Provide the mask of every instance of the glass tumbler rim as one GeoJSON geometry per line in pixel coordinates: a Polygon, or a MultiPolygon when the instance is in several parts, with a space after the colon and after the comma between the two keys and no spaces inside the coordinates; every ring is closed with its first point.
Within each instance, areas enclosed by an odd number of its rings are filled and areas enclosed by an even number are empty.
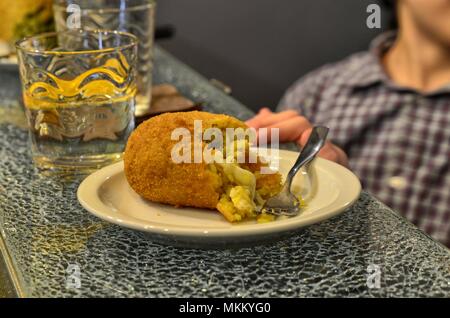
{"type": "Polygon", "coordinates": [[[139,43],[139,39],[134,35],[128,32],[114,30],[102,29],[91,30],[81,29],[74,29],[76,30],[55,31],[42,33],[35,35],[22,38],[15,43],[16,50],[29,54],[34,54],[51,56],[52,55],[56,56],[67,55],[74,55],[95,54],[108,53],[122,51],[137,45],[139,43]],[[95,49],[79,50],[67,51],[43,49],[31,48],[33,47],[25,48],[23,45],[31,40],[34,40],[55,37],[60,34],[107,34],[112,34],[119,35],[131,39],[130,43],[125,44],[114,47],[95,49]]]}
{"type": "MultiPolygon", "coordinates": [[[[131,6],[127,6],[124,8],[119,7],[121,6],[114,7],[116,6],[112,6],[104,8],[98,8],[94,7],[82,8],[81,10],[85,12],[98,12],[96,11],[103,13],[116,13],[124,11],[133,11],[148,8],[155,7],[157,4],[155,0],[141,0],[138,2],[142,1],[142,3],[135,4],[131,6]]],[[[61,6],[61,4],[66,4],[66,0],[54,0],[53,5],[54,10],[60,10],[62,9],[58,6],[61,6]]],[[[120,0],[118,0],[118,4],[121,4],[120,0]]]]}

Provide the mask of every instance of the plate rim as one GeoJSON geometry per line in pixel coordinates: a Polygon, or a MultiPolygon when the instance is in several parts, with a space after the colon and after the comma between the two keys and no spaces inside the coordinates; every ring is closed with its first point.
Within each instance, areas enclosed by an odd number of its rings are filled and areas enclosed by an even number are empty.
{"type": "MultiPolygon", "coordinates": [[[[339,171],[354,182],[353,193],[345,193],[349,198],[336,209],[327,212],[328,205],[316,211],[326,210],[317,216],[313,214],[296,222],[291,218],[274,222],[264,223],[230,225],[230,227],[224,228],[211,228],[205,229],[193,228],[171,225],[167,227],[156,225],[146,225],[138,219],[131,217],[113,217],[111,214],[111,208],[104,204],[98,195],[92,195],[92,190],[98,191],[106,181],[121,173],[124,168],[123,161],[112,164],[94,172],[85,178],[80,184],[77,190],[77,198],[82,207],[93,215],[105,221],[124,227],[144,232],[168,236],[172,236],[189,238],[196,237],[226,237],[249,236],[258,236],[291,231],[335,217],[354,204],[360,196],[362,188],[359,180],[354,173],[345,167],[338,164],[322,158],[317,158],[313,165],[317,164],[333,167],[339,171]],[[96,205],[103,206],[99,210],[96,205]]],[[[279,156],[283,158],[283,154],[297,156],[298,152],[279,149],[279,156]]]]}

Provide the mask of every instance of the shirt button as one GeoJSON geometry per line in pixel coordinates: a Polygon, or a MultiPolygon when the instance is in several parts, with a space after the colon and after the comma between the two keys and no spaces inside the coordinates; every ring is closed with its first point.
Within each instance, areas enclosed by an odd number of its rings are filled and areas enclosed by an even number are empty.
{"type": "Polygon", "coordinates": [[[388,179],[388,183],[390,187],[397,190],[401,190],[405,189],[407,185],[407,181],[406,178],[399,176],[393,176],[388,179]]]}

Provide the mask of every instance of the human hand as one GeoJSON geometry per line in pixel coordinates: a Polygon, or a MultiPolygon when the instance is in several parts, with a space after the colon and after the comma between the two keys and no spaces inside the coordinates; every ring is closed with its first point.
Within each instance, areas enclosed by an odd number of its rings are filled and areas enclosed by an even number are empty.
{"type": "MultiPolygon", "coordinates": [[[[270,131],[271,128],[279,128],[279,142],[296,142],[301,148],[305,145],[312,131],[313,127],[309,120],[293,110],[289,110],[277,113],[272,112],[269,108],[262,108],[257,115],[246,122],[247,125],[256,129],[257,131],[261,128],[268,128],[268,142],[271,138],[270,131]]],[[[323,158],[336,162],[344,166],[348,166],[348,158],[344,151],[332,143],[327,141],[321,150],[318,155],[323,158]]]]}

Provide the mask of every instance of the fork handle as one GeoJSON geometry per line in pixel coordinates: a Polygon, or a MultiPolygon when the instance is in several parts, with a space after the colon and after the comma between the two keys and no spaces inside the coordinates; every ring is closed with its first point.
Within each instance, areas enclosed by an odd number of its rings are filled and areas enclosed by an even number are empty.
{"type": "Polygon", "coordinates": [[[305,145],[301,151],[295,163],[289,172],[287,176],[286,181],[284,187],[286,187],[290,190],[293,179],[302,166],[312,161],[325,143],[326,139],[329,129],[324,126],[315,126],[312,131],[310,136],[305,145]]]}

